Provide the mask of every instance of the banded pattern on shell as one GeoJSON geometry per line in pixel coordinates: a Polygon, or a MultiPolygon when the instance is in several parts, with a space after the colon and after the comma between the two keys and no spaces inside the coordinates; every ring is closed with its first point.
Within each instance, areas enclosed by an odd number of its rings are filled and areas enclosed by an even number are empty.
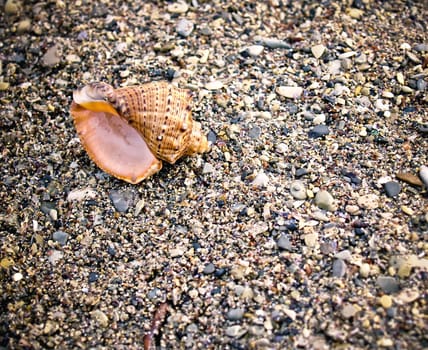
{"type": "Polygon", "coordinates": [[[173,164],[183,156],[208,151],[208,144],[206,136],[202,134],[200,123],[192,120],[191,113],[191,93],[187,90],[178,88],[166,82],[153,82],[137,86],[114,89],[111,85],[100,82],[94,82],[74,92],[71,112],[81,141],[89,155],[100,168],[117,177],[132,183],[136,183],[160,170],[162,166],[161,159],[173,164]]]}

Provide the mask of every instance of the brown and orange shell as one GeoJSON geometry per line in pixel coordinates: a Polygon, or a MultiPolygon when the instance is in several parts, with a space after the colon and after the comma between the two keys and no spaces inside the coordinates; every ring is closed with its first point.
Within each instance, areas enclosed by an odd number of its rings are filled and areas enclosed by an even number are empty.
{"type": "Polygon", "coordinates": [[[162,160],[172,164],[183,156],[206,152],[209,148],[206,136],[202,133],[200,124],[192,119],[191,112],[191,93],[187,90],[179,88],[166,82],[152,82],[137,86],[126,87],[115,89],[109,84],[101,82],[93,82],[74,92],[71,112],[77,132],[82,143],[89,156],[101,169],[118,178],[133,184],[137,183],[159,171],[162,167],[162,160]]]}

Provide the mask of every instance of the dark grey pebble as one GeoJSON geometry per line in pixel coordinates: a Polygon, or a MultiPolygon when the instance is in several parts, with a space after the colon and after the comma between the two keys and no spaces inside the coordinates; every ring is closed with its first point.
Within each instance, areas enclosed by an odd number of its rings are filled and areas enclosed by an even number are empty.
{"type": "Polygon", "coordinates": [[[379,276],[377,279],[377,284],[383,291],[385,293],[389,294],[394,293],[399,291],[399,284],[395,278],[394,277],[386,276],[379,276]]]}
{"type": "Polygon", "coordinates": [[[49,215],[50,211],[53,209],[55,209],[55,203],[53,202],[43,201],[41,204],[41,211],[45,214],[49,215]]]}
{"type": "Polygon", "coordinates": [[[213,144],[216,142],[217,138],[217,137],[216,133],[211,130],[208,132],[207,139],[207,140],[213,144]]]}
{"type": "Polygon", "coordinates": [[[236,309],[230,309],[227,314],[227,319],[230,320],[234,321],[242,319],[244,314],[244,310],[239,308],[234,308],[236,309]]]}
{"type": "Polygon", "coordinates": [[[215,269],[215,265],[212,263],[208,263],[204,268],[203,273],[206,274],[210,274],[214,273],[215,269]]]}
{"type": "Polygon", "coordinates": [[[296,114],[298,111],[298,106],[295,104],[291,102],[289,103],[287,103],[285,107],[286,107],[286,108],[290,114],[296,114]]]}
{"type": "Polygon", "coordinates": [[[332,273],[333,277],[337,277],[341,278],[342,277],[346,274],[346,270],[347,268],[346,264],[343,260],[339,259],[336,259],[333,263],[332,273]]]}
{"type": "Polygon", "coordinates": [[[309,138],[319,138],[329,134],[329,128],[325,125],[317,125],[310,130],[308,134],[309,138]]]}
{"type": "Polygon", "coordinates": [[[215,271],[214,275],[219,278],[220,277],[221,277],[228,271],[224,268],[219,268],[215,271]]]}
{"type": "Polygon", "coordinates": [[[295,175],[298,178],[303,176],[307,174],[308,174],[308,170],[304,168],[300,168],[296,170],[295,175]]]}
{"type": "Polygon", "coordinates": [[[394,181],[389,181],[384,184],[384,189],[387,195],[387,196],[391,198],[396,196],[400,193],[401,189],[401,187],[399,183],[394,181]]]}
{"type": "Polygon", "coordinates": [[[127,191],[123,191],[111,190],[109,196],[110,200],[112,201],[113,205],[118,212],[126,212],[128,209],[133,198],[133,196],[131,192],[126,190],[127,191]]]}
{"type": "Polygon", "coordinates": [[[285,250],[292,250],[292,245],[290,241],[289,237],[284,234],[281,234],[281,235],[276,243],[277,243],[278,248],[285,250]]]}
{"type": "Polygon", "coordinates": [[[53,233],[53,240],[59,243],[60,245],[64,246],[66,243],[68,238],[68,234],[65,232],[61,231],[57,231],[53,233]]]}
{"type": "Polygon", "coordinates": [[[108,254],[112,256],[115,256],[116,255],[116,251],[114,247],[113,246],[109,246],[107,249],[108,254]]]}
{"type": "Polygon", "coordinates": [[[97,281],[99,278],[99,274],[96,272],[90,272],[88,279],[89,283],[93,283],[97,281]]]}

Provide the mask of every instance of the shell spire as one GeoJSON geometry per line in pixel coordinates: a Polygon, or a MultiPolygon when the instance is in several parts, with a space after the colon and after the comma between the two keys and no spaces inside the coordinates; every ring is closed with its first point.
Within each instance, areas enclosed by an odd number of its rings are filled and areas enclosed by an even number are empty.
{"type": "Polygon", "coordinates": [[[111,85],[100,82],[94,82],[73,93],[73,102],[71,111],[80,139],[88,154],[100,168],[119,178],[132,183],[136,183],[150,176],[161,169],[163,160],[173,164],[183,156],[206,152],[209,148],[207,138],[202,132],[200,123],[193,121],[191,114],[191,93],[187,90],[178,88],[166,82],[154,82],[137,86],[114,89],[111,85]]]}

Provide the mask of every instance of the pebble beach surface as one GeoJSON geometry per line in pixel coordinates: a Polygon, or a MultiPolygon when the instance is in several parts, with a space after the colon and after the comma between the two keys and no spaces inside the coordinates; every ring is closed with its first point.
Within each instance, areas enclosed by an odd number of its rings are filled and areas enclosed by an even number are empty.
{"type": "Polygon", "coordinates": [[[1,137],[0,218],[0,349],[423,349],[428,347],[427,306],[428,268],[428,4],[424,1],[335,0],[331,1],[136,1],[32,1],[4,0],[0,2],[0,128],[1,137]],[[193,118],[201,123],[212,146],[208,153],[179,160],[138,185],[130,185],[103,172],[88,158],[77,136],[69,112],[73,90],[95,79],[119,87],[163,79],[194,92],[193,118]]]}

